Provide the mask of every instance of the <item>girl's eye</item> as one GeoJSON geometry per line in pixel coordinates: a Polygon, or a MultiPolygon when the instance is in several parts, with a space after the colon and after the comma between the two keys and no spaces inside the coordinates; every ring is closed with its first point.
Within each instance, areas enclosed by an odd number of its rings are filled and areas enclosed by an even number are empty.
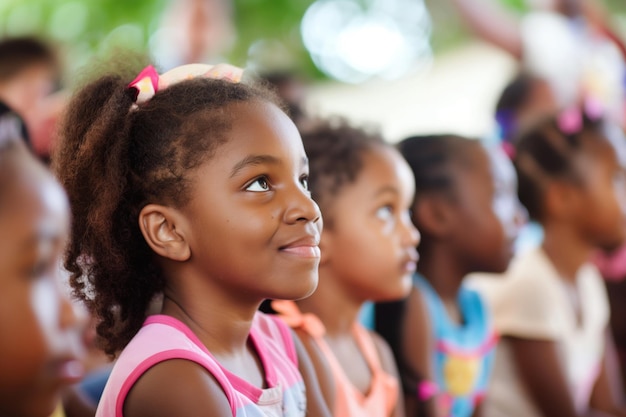
{"type": "Polygon", "coordinates": [[[388,220],[392,218],[393,216],[393,207],[389,205],[385,205],[387,206],[380,207],[376,212],[376,217],[377,217],[382,220],[388,220]]]}
{"type": "Polygon", "coordinates": [[[259,192],[269,191],[269,187],[270,189],[268,179],[264,177],[260,177],[250,184],[246,189],[246,191],[259,192]]]}
{"type": "Polygon", "coordinates": [[[309,189],[309,177],[305,175],[306,176],[301,177],[300,180],[301,183],[304,189],[308,191],[309,189]]]}

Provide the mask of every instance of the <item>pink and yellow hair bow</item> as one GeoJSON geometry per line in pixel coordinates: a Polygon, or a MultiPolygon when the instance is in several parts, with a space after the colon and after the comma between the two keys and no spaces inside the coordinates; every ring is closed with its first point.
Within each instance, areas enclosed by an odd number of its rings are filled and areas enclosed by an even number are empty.
{"type": "Polygon", "coordinates": [[[604,116],[605,112],[603,104],[598,100],[592,97],[588,97],[583,100],[582,106],[573,106],[562,111],[557,117],[557,124],[562,133],[569,135],[578,133],[583,129],[585,117],[593,121],[599,121],[604,116]]]}
{"type": "Polygon", "coordinates": [[[135,103],[140,104],[144,103],[151,99],[157,92],[163,90],[169,86],[185,80],[200,77],[216,79],[220,79],[234,83],[240,83],[243,73],[243,69],[227,64],[216,64],[218,65],[198,64],[190,64],[177,67],[172,69],[161,75],[160,76],[152,65],[143,69],[139,74],[127,87],[137,90],[135,103]]]}

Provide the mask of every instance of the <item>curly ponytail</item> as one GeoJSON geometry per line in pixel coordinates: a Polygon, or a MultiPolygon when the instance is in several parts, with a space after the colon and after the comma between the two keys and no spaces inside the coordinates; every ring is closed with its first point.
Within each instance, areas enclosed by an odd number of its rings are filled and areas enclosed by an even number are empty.
{"type": "MultiPolygon", "coordinates": [[[[145,290],[140,292],[144,297],[136,298],[133,303],[119,303],[131,294],[125,294],[126,286],[117,286],[98,278],[105,275],[120,281],[132,281],[126,268],[130,253],[137,253],[135,248],[130,249],[127,245],[137,246],[138,237],[130,238],[133,233],[125,227],[129,239],[125,242],[110,231],[120,225],[117,216],[123,208],[129,167],[128,148],[129,112],[132,100],[121,77],[107,76],[85,87],[70,104],[62,131],[62,142],[52,164],[68,194],[73,212],[71,238],[65,261],[65,267],[70,273],[70,281],[75,293],[101,320],[97,333],[106,341],[104,348],[111,355],[141,324],[141,315],[122,307],[117,313],[112,306],[127,305],[145,311],[151,298],[145,290]],[[116,325],[117,319],[126,322],[120,327],[116,325]],[[112,330],[119,327],[119,335],[112,330]]],[[[157,286],[152,292],[159,291],[157,286]]]]}

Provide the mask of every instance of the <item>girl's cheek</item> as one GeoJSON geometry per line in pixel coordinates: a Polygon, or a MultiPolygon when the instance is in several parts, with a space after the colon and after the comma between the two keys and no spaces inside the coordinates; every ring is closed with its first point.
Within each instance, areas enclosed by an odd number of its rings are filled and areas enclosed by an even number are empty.
{"type": "Polygon", "coordinates": [[[517,195],[512,192],[507,192],[494,199],[493,209],[496,216],[499,220],[502,226],[508,240],[516,240],[522,228],[528,222],[528,214],[526,210],[522,205],[517,197],[517,195]]]}
{"type": "Polygon", "coordinates": [[[623,174],[619,176],[619,177],[613,180],[612,189],[623,216],[626,217],[626,179],[623,174]]]}
{"type": "Polygon", "coordinates": [[[37,323],[39,327],[39,331],[45,344],[51,347],[56,343],[60,330],[59,326],[60,320],[60,302],[58,290],[55,282],[51,279],[42,278],[37,280],[33,285],[31,300],[31,308],[37,323]]]}

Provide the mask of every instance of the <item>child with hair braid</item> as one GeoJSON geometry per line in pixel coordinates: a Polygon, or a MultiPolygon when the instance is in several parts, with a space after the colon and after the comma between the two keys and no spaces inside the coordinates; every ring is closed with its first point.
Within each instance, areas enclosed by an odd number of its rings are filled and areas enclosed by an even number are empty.
{"type": "Polygon", "coordinates": [[[588,105],[573,119],[569,118],[571,111],[546,119],[521,136],[517,142],[514,162],[519,180],[519,195],[531,218],[542,225],[545,237],[540,247],[518,254],[503,279],[481,288],[491,305],[497,330],[501,335],[494,366],[494,373],[484,408],[484,416],[535,417],[626,416],[626,412],[612,384],[607,352],[611,351],[612,340],[608,331],[609,309],[606,291],[598,270],[589,262],[590,256],[597,249],[611,250],[623,243],[625,236],[626,182],[614,147],[607,137],[604,123],[588,105]]]}
{"type": "Polygon", "coordinates": [[[195,64],[179,67],[161,75],[149,66],[132,83],[115,74],[102,77],[78,91],[69,107],[55,164],[60,180],[67,189],[73,211],[71,239],[65,261],[74,290],[99,320],[97,331],[107,353],[118,356],[97,411],[97,417],[186,416],[286,417],[328,415],[306,352],[281,321],[256,311],[265,298],[298,299],[309,295],[317,288],[321,221],[319,210],[308,192],[308,162],[299,133],[272,95],[261,86],[240,82],[241,70],[227,65],[210,66],[195,64]],[[160,314],[147,317],[149,305],[162,296],[160,314]]]}
{"type": "Polygon", "coordinates": [[[488,148],[479,141],[452,135],[433,135],[422,137],[411,137],[399,143],[398,148],[412,169],[416,183],[416,194],[412,207],[412,220],[421,232],[420,259],[410,295],[403,302],[376,304],[376,328],[388,341],[395,353],[402,379],[408,416],[467,417],[480,415],[481,401],[485,393],[491,372],[496,341],[492,318],[482,297],[466,284],[467,275],[474,272],[501,273],[505,271],[513,254],[513,243],[518,227],[519,202],[515,193],[515,179],[512,165],[502,150],[488,148]]]}

